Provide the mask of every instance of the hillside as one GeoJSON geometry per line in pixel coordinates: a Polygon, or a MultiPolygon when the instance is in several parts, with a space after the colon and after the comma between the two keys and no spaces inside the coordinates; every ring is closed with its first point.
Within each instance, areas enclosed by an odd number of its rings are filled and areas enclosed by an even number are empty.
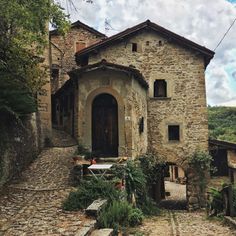
{"type": "Polygon", "coordinates": [[[226,141],[235,142],[236,144],[236,107],[208,107],[209,124],[209,128],[210,138],[213,138],[222,140],[226,141]]]}

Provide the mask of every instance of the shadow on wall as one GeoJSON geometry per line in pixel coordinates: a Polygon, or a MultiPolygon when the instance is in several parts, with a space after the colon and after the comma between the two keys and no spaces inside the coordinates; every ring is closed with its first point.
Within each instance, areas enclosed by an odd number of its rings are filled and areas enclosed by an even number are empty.
{"type": "Polygon", "coordinates": [[[0,126],[0,188],[6,183],[13,178],[19,178],[21,171],[25,168],[36,158],[40,148],[39,141],[40,140],[39,133],[39,127],[36,114],[35,113],[30,115],[25,116],[20,119],[16,119],[13,115],[2,113],[0,115],[1,119],[0,126]]]}

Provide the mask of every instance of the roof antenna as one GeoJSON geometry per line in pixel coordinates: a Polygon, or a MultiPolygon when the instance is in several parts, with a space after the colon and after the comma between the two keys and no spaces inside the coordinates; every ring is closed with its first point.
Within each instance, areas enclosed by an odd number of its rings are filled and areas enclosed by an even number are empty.
{"type": "Polygon", "coordinates": [[[107,32],[111,30],[114,31],[119,31],[115,29],[111,26],[110,19],[109,21],[106,17],[105,22],[105,34],[107,34],[107,32]]]}

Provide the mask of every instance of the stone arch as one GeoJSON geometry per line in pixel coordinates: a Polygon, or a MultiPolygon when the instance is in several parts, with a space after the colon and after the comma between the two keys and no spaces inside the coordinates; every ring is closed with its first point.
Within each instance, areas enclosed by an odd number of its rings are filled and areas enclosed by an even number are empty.
{"type": "Polygon", "coordinates": [[[126,143],[125,142],[125,135],[124,131],[125,127],[125,105],[123,99],[119,93],[117,91],[110,87],[101,87],[103,88],[98,88],[94,90],[87,96],[85,108],[85,128],[84,132],[85,136],[84,141],[85,142],[87,147],[91,150],[92,144],[92,105],[93,101],[98,95],[106,93],[111,95],[116,99],[118,106],[118,133],[119,139],[118,137],[119,142],[118,155],[120,156],[124,155],[126,143]]]}

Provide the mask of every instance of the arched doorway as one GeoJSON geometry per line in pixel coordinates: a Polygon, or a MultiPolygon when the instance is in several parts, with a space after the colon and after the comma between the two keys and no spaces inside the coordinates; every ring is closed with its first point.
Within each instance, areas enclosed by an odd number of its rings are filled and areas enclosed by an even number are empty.
{"type": "Polygon", "coordinates": [[[92,150],[97,156],[110,157],[118,157],[118,107],[116,99],[112,95],[108,94],[100,94],[93,100],[92,107],[92,150]]]}

